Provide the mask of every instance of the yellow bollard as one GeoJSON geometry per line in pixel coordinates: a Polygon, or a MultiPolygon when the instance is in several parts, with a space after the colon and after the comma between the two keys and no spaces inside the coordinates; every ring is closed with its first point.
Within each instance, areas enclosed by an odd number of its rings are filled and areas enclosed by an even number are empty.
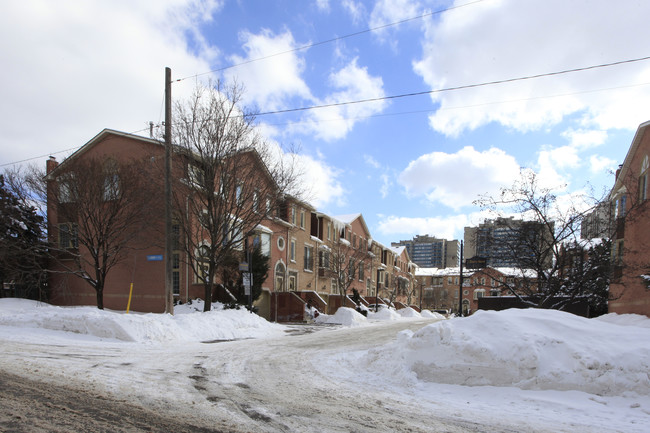
{"type": "Polygon", "coordinates": [[[130,291],[127,305],[126,314],[130,313],[129,312],[132,295],[133,287],[133,283],[131,283],[130,286],[130,291]]]}

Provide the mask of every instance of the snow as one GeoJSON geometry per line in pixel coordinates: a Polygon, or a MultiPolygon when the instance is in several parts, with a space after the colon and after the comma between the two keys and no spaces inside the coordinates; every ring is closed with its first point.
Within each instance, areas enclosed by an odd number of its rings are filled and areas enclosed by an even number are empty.
{"type": "Polygon", "coordinates": [[[118,341],[145,343],[184,342],[268,337],[274,335],[281,335],[286,328],[282,325],[270,323],[255,314],[250,313],[244,309],[237,310],[233,309],[224,310],[220,303],[210,312],[198,314],[188,314],[203,310],[203,303],[199,301],[174,307],[176,315],[160,314],[146,314],[117,312],[108,310],[100,310],[95,307],[60,307],[23,299],[5,298],[0,300],[0,326],[9,326],[19,328],[21,332],[37,334],[42,329],[118,341]]]}
{"type": "MultiPolygon", "coordinates": [[[[335,315],[321,315],[314,321],[318,324],[341,324],[331,332],[356,332],[351,337],[363,349],[311,346],[307,352],[299,339],[288,336],[287,326],[270,323],[246,310],[225,310],[218,303],[213,311],[203,314],[201,302],[176,306],[175,315],[141,314],[99,310],[93,307],[58,307],[29,300],[1,298],[0,303],[0,363],[7,371],[41,380],[63,377],[67,380],[87,381],[110,391],[147,402],[175,401],[180,405],[193,405],[193,410],[220,411],[200,396],[201,388],[192,386],[196,368],[211,368],[223,383],[244,384],[254,376],[256,386],[273,388],[267,372],[247,376],[250,369],[242,361],[251,357],[251,350],[262,350],[265,358],[278,351],[272,362],[284,362],[306,389],[320,390],[328,383],[327,395],[335,401],[351,395],[351,390],[365,401],[391,402],[422,414],[436,414],[483,425],[509,425],[508,431],[617,432],[645,433],[650,422],[650,320],[646,316],[609,314],[596,319],[587,319],[559,311],[533,310],[478,311],[470,317],[448,319],[426,310],[383,308],[377,313],[370,311],[367,318],[352,309],[340,308],[335,315]],[[373,347],[363,346],[364,333],[401,322],[418,324],[373,347]],[[129,363],[129,369],[111,370],[117,353],[129,363]],[[243,340],[223,346],[197,343],[216,340],[243,340]],[[327,381],[307,368],[308,364],[327,372],[327,381]],[[271,344],[244,341],[251,338],[268,340],[271,344]],[[82,353],[89,353],[95,364],[85,362],[82,353]],[[284,346],[293,341],[296,345],[285,355],[284,346]],[[168,371],[184,371],[181,375],[169,376],[168,371]]],[[[266,414],[264,405],[255,410],[266,414]]]]}
{"type": "Polygon", "coordinates": [[[513,309],[502,312],[480,311],[467,318],[439,322],[425,327],[414,333],[403,333],[392,345],[369,352],[362,360],[368,369],[380,371],[390,364],[392,370],[401,370],[400,379],[406,382],[431,382],[470,386],[512,386],[522,389],[576,391],[612,396],[633,393],[640,395],[650,395],[650,336],[645,328],[625,327],[588,319],[555,310],[524,310],[513,309]],[[394,353],[401,353],[399,365],[394,360],[394,353]]]}

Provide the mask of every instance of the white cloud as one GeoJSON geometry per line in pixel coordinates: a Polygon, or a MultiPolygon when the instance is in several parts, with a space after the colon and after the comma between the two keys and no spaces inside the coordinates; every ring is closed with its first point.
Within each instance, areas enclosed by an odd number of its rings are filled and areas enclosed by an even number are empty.
{"type": "Polygon", "coordinates": [[[480,195],[498,193],[499,188],[510,186],[519,175],[520,168],[515,158],[496,148],[492,148],[486,151],[480,152],[468,145],[455,153],[435,152],[423,155],[411,162],[405,170],[397,177],[399,182],[411,196],[425,196],[431,202],[438,202],[456,210],[469,205],[480,195]]]}
{"type": "Polygon", "coordinates": [[[395,239],[399,237],[404,239],[426,234],[440,238],[450,240],[456,239],[458,240],[463,239],[464,233],[464,227],[477,225],[485,219],[487,215],[479,212],[467,214],[459,214],[435,217],[407,217],[391,215],[387,216],[381,214],[378,224],[378,232],[385,236],[389,236],[395,239]]]}
{"type": "Polygon", "coordinates": [[[354,24],[359,24],[362,20],[365,13],[365,8],[363,4],[359,2],[352,0],[343,0],[342,3],[343,8],[347,11],[352,18],[354,24]]]}
{"type": "MultiPolygon", "coordinates": [[[[290,129],[305,134],[315,134],[318,138],[328,141],[344,138],[352,129],[356,123],[367,117],[381,112],[389,104],[384,100],[379,101],[328,107],[310,111],[303,123],[293,125],[290,129]]],[[[366,67],[358,66],[356,57],[348,65],[329,75],[329,82],[332,87],[339,90],[331,94],[324,99],[316,103],[320,105],[385,97],[382,78],[370,75],[366,67]]]]}
{"type": "Polygon", "coordinates": [[[345,197],[346,191],[339,180],[340,172],[336,169],[328,165],[322,160],[314,158],[308,155],[301,154],[296,156],[299,169],[303,174],[303,185],[305,188],[306,198],[308,202],[320,210],[332,205],[341,206],[345,205],[345,197]]]}
{"type": "Polygon", "coordinates": [[[323,12],[329,12],[330,10],[330,5],[329,0],[316,0],[316,4],[318,9],[323,12]]]}
{"type": "MultiPolygon", "coordinates": [[[[415,17],[421,14],[419,2],[411,0],[378,0],[375,5],[370,15],[369,24],[369,28],[375,28],[415,17]]],[[[381,39],[385,38],[388,29],[380,29],[375,32],[381,39]]],[[[395,43],[394,39],[390,42],[395,43]]],[[[393,29],[396,27],[390,27],[393,29]]]]}
{"type": "MultiPolygon", "coordinates": [[[[421,59],[413,63],[414,69],[431,89],[468,85],[531,75],[642,57],[647,55],[646,41],[650,38],[650,28],[644,19],[650,12],[650,2],[619,2],[614,9],[608,0],[593,1],[588,4],[558,0],[534,1],[492,0],[448,11],[438,19],[428,19],[421,59]]],[[[647,101],[650,97],[650,84],[605,91],[595,90],[650,83],[650,61],[497,85],[433,94],[432,98],[441,108],[429,118],[435,130],[451,136],[493,122],[521,131],[536,130],[562,121],[564,117],[577,112],[584,114],[585,122],[601,129],[618,128],[634,129],[647,118],[647,101]],[[549,98],[538,98],[550,95],[566,95],[549,98]]],[[[454,5],[465,3],[457,0],[454,5]]]]}
{"type": "Polygon", "coordinates": [[[597,155],[592,155],[589,160],[590,162],[590,171],[593,173],[600,173],[610,171],[615,172],[618,165],[617,161],[609,158],[597,155]]]}
{"type": "Polygon", "coordinates": [[[391,185],[392,187],[392,182],[387,174],[382,174],[380,177],[382,181],[382,183],[380,189],[380,193],[382,197],[382,198],[386,198],[388,195],[390,191],[391,185]]]}
{"type": "MultiPolygon", "coordinates": [[[[161,122],[164,87],[164,66],[172,68],[172,78],[178,78],[211,70],[210,60],[216,59],[219,53],[199,36],[198,28],[210,19],[221,8],[221,3],[171,0],[157,2],[154,8],[148,0],[122,2],[56,2],[35,0],[28,2],[8,2],[4,4],[0,18],[0,31],[3,41],[0,51],[3,61],[3,79],[0,85],[0,109],[2,113],[0,145],[3,163],[80,146],[106,127],[131,132],[147,129],[148,121],[161,122]],[[105,23],[120,23],[110,27],[105,23]]],[[[188,81],[174,84],[172,92],[175,99],[192,91],[192,84],[188,81]]]]}
{"type": "Polygon", "coordinates": [[[367,164],[376,169],[377,169],[381,168],[381,165],[373,156],[365,154],[364,156],[364,160],[367,164]]]}
{"type": "MultiPolygon", "coordinates": [[[[291,52],[268,59],[252,62],[226,71],[225,76],[230,80],[236,80],[245,86],[246,92],[246,99],[257,103],[262,111],[282,109],[286,107],[288,99],[297,96],[304,99],[311,99],[310,90],[302,78],[304,67],[304,60],[295,52],[291,52]]],[[[254,59],[258,59],[275,54],[290,51],[297,46],[290,31],[277,35],[269,30],[263,30],[260,34],[255,34],[248,32],[241,32],[240,37],[246,54],[245,58],[234,54],[230,59],[233,64],[239,64],[254,59]]]]}
{"type": "Polygon", "coordinates": [[[573,129],[571,128],[560,134],[569,141],[570,145],[579,149],[585,149],[599,146],[603,144],[609,136],[606,130],[601,130],[573,129]]]}

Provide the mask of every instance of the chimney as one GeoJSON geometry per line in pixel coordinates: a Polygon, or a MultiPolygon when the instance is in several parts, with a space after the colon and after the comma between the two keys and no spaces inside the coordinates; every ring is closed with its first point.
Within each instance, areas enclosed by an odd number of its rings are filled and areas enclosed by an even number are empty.
{"type": "Polygon", "coordinates": [[[622,164],[621,164],[616,171],[615,176],[615,183],[618,179],[619,175],[622,168],[622,164]]]}
{"type": "Polygon", "coordinates": [[[52,172],[58,165],[58,162],[57,162],[55,157],[54,156],[50,156],[48,160],[46,162],[46,173],[48,174],[52,172]]]}

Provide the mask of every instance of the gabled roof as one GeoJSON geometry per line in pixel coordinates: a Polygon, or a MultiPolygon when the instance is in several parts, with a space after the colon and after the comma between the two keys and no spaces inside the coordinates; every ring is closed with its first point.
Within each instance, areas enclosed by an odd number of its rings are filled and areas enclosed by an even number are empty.
{"type": "Polygon", "coordinates": [[[630,169],[630,165],[633,158],[647,129],[650,125],[650,121],[647,121],[639,125],[621,168],[614,185],[610,193],[610,200],[624,185],[624,181],[630,169]]]}
{"type": "Polygon", "coordinates": [[[48,174],[48,177],[52,177],[54,173],[61,170],[62,168],[82,155],[109,136],[118,136],[136,140],[147,143],[158,145],[162,145],[161,141],[133,134],[123,132],[111,129],[103,129],[103,130],[61,162],[52,172],[48,174]]]}
{"type": "Polygon", "coordinates": [[[339,222],[345,225],[351,225],[355,220],[359,219],[360,223],[367,234],[370,235],[370,232],[361,213],[355,213],[353,214],[347,214],[335,216],[330,216],[330,218],[339,222]]]}

